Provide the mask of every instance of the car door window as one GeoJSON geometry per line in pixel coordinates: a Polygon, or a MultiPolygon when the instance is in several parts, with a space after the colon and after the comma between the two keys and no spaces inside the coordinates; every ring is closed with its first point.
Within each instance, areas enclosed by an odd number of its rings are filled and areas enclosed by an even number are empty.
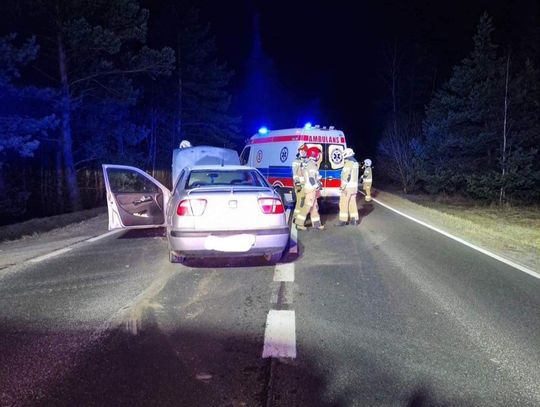
{"type": "Polygon", "coordinates": [[[132,171],[112,168],[108,170],[108,174],[110,186],[113,193],[159,193],[160,191],[156,185],[139,173],[132,171]]]}

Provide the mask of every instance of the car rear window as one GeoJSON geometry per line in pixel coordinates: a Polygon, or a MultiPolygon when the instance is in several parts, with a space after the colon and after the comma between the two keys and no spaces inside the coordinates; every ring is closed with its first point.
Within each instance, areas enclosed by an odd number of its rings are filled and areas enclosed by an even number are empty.
{"type": "Polygon", "coordinates": [[[261,175],[257,171],[251,170],[194,170],[189,175],[186,185],[186,189],[191,189],[199,187],[218,186],[241,186],[264,187],[268,186],[261,175]]]}

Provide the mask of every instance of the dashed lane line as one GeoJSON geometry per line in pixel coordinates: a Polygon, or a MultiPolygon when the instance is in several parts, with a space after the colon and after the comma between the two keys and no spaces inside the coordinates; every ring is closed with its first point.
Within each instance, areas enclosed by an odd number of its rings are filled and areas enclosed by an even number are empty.
{"type": "Polygon", "coordinates": [[[373,201],[386,208],[408,219],[447,237],[473,249],[508,265],[534,277],[540,280],[540,274],[524,266],[496,254],[473,244],[465,240],[420,220],[419,220],[396,209],[384,203],[377,199],[372,198],[373,201]]]}
{"type": "Polygon", "coordinates": [[[295,311],[289,310],[270,310],[267,317],[262,358],[296,358],[296,343],[295,320],[295,311]]]}
{"type": "Polygon", "coordinates": [[[274,274],[273,281],[278,282],[294,282],[294,276],[295,278],[294,269],[295,271],[294,263],[287,263],[283,264],[277,264],[275,268],[274,274]]]}

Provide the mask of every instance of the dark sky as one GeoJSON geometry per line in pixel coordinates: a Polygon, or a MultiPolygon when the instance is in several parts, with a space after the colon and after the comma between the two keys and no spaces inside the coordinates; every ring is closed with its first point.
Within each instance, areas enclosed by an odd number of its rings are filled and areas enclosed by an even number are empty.
{"type": "Polygon", "coordinates": [[[421,0],[405,1],[384,0],[372,1],[330,1],[286,0],[252,1],[246,0],[220,1],[200,0],[203,18],[211,22],[221,57],[237,72],[231,88],[235,97],[233,112],[244,117],[245,132],[255,132],[257,120],[274,128],[301,125],[306,119],[324,125],[333,125],[344,130],[354,146],[372,155],[388,114],[389,91],[383,79],[387,66],[383,52],[397,40],[403,59],[416,58],[410,47],[416,47],[428,60],[424,68],[431,70],[438,85],[448,78],[452,66],[464,58],[471,50],[474,31],[481,14],[486,11],[493,17],[496,30],[496,41],[502,44],[516,40],[525,24],[538,24],[538,1],[471,0],[450,2],[421,0]],[[244,99],[249,82],[249,62],[253,36],[253,16],[258,11],[261,16],[261,35],[263,51],[266,57],[262,68],[275,77],[271,88],[279,87],[274,97],[268,97],[265,102],[271,106],[259,117],[245,117],[249,107],[244,99]]]}
{"type": "MultiPolygon", "coordinates": [[[[421,111],[431,91],[449,78],[452,66],[462,60],[472,50],[472,37],[481,14],[487,11],[495,24],[495,41],[503,46],[510,43],[514,48],[533,26],[538,34],[540,0],[468,0],[440,1],[418,0],[331,1],[301,0],[177,0],[192,3],[201,9],[202,20],[210,22],[221,61],[225,61],[236,72],[230,87],[233,98],[232,113],[243,118],[243,136],[248,137],[261,125],[277,128],[301,126],[308,120],[323,125],[333,125],[345,131],[351,144],[367,154],[373,153],[390,111],[390,96],[388,87],[383,78],[388,69],[384,51],[397,42],[404,67],[415,64],[417,82],[423,85],[423,96],[415,96],[421,111]],[[253,60],[254,16],[258,13],[260,17],[261,56],[253,60]],[[267,80],[262,88],[253,85],[254,72],[267,80]]],[[[175,41],[168,28],[175,21],[163,5],[175,0],[140,0],[143,6],[150,9],[149,38],[151,46],[175,45],[175,41]]],[[[405,89],[409,84],[404,72],[402,84],[405,89]]]]}

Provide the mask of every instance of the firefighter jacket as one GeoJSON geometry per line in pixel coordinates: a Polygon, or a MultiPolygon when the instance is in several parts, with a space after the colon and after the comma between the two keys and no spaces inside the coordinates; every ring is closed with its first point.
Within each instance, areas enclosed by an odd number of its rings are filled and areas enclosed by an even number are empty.
{"type": "Polygon", "coordinates": [[[305,181],[304,185],[304,189],[305,193],[308,193],[320,189],[320,181],[321,177],[319,174],[318,166],[316,162],[312,159],[308,159],[306,164],[302,167],[302,173],[305,181]]]}
{"type": "Polygon", "coordinates": [[[302,185],[305,183],[305,179],[303,173],[303,168],[301,167],[305,166],[305,160],[300,157],[298,157],[293,160],[292,165],[292,171],[293,181],[295,185],[302,185]]]}
{"type": "Polygon", "coordinates": [[[372,168],[370,167],[365,167],[364,172],[362,176],[364,182],[368,183],[372,183],[372,168]]]}
{"type": "Polygon", "coordinates": [[[341,173],[341,190],[351,193],[358,193],[359,162],[353,157],[345,159],[344,166],[341,173]]]}

